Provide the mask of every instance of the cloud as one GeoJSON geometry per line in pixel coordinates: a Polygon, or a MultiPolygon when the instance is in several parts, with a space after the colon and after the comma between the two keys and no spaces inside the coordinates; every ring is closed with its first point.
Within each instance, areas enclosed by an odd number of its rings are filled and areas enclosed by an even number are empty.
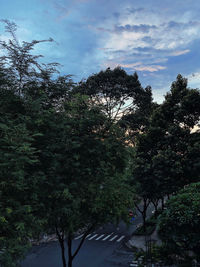
{"type": "Polygon", "coordinates": [[[153,40],[150,36],[145,36],[142,38],[142,42],[143,41],[149,44],[152,44],[153,40]]]}
{"type": "Polygon", "coordinates": [[[129,12],[127,13],[133,14],[144,11],[145,9],[141,7],[142,8],[137,8],[129,7],[125,9],[129,12]]]}
{"type": "Polygon", "coordinates": [[[157,71],[166,69],[166,67],[165,66],[157,65],[143,65],[142,62],[135,62],[137,63],[124,64],[120,64],[121,67],[131,69],[137,71],[153,72],[157,72],[157,71]]]}
{"type": "Polygon", "coordinates": [[[188,81],[188,85],[194,88],[199,88],[200,86],[200,69],[199,71],[192,73],[187,76],[188,81]]]}
{"type": "Polygon", "coordinates": [[[126,68],[135,69],[136,67],[137,66],[143,64],[141,62],[137,62],[135,63],[123,64],[119,65],[124,68],[126,68]]]}
{"type": "MultiPolygon", "coordinates": [[[[144,24],[134,25],[127,24],[123,26],[113,25],[115,26],[111,29],[110,29],[103,27],[98,27],[96,28],[98,31],[114,33],[119,34],[123,32],[127,32],[144,33],[148,33],[150,30],[158,28],[154,25],[148,25],[144,24]]],[[[146,39],[144,39],[146,42],[147,38],[151,38],[147,36],[146,39]]]]}
{"type": "Polygon", "coordinates": [[[136,65],[135,70],[140,71],[154,72],[158,72],[157,71],[166,69],[166,67],[164,66],[156,65],[153,65],[149,66],[139,66],[137,67],[136,65]]]}
{"type": "Polygon", "coordinates": [[[153,47],[149,47],[151,46],[147,47],[139,47],[132,49],[136,52],[142,54],[150,54],[159,55],[157,54],[164,56],[178,56],[186,54],[190,52],[190,49],[179,50],[169,49],[157,49],[153,47]]]}
{"type": "Polygon", "coordinates": [[[181,50],[175,51],[170,54],[172,56],[178,56],[186,54],[190,52],[190,49],[184,49],[186,50],[181,50]]]}
{"type": "Polygon", "coordinates": [[[185,28],[199,26],[200,24],[200,22],[196,21],[181,22],[173,21],[169,21],[168,23],[164,23],[163,26],[164,26],[170,29],[170,28],[173,29],[185,28]]]}
{"type": "Polygon", "coordinates": [[[124,59],[122,58],[118,58],[119,61],[115,61],[109,60],[105,62],[104,62],[103,66],[104,68],[108,68],[109,67],[113,69],[114,68],[119,66],[120,67],[134,71],[138,71],[153,72],[157,72],[157,71],[166,69],[166,67],[165,66],[157,65],[145,65],[141,62],[127,63],[121,63],[120,60],[124,59]]]}
{"type": "Polygon", "coordinates": [[[134,25],[127,24],[124,26],[115,26],[115,32],[121,32],[125,31],[130,32],[137,32],[148,33],[150,30],[158,28],[154,25],[148,25],[144,24],[134,25]]]}
{"type": "Polygon", "coordinates": [[[120,62],[124,60],[124,58],[120,57],[122,58],[118,58],[117,60],[108,60],[103,63],[103,67],[106,68],[110,67],[111,68],[115,68],[119,66],[123,68],[126,68],[133,69],[137,66],[142,64],[142,62],[128,63],[122,63],[120,62]]]}

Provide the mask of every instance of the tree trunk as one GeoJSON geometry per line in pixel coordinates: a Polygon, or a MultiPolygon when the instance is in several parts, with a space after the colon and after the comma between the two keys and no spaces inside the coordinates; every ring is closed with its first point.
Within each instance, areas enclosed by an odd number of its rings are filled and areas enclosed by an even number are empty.
{"type": "Polygon", "coordinates": [[[78,246],[73,255],[72,254],[72,235],[70,232],[68,235],[68,241],[67,239],[68,245],[68,267],[72,267],[72,264],[73,260],[78,253],[81,247],[82,246],[85,239],[89,232],[93,229],[95,224],[93,225],[89,228],[87,230],[84,234],[81,240],[81,241],[78,246]]]}
{"type": "Polygon", "coordinates": [[[157,200],[151,200],[152,204],[154,205],[155,213],[155,217],[157,218],[158,207],[159,199],[155,199],[157,200]]]}
{"type": "Polygon", "coordinates": [[[161,198],[161,207],[163,211],[164,209],[164,198],[161,198]]]}
{"type": "Polygon", "coordinates": [[[145,210],[142,214],[143,222],[143,227],[145,234],[146,232],[146,212],[145,210]]]}
{"type": "Polygon", "coordinates": [[[61,243],[60,241],[61,251],[62,257],[63,267],[67,267],[66,263],[65,254],[64,240],[63,239],[61,243]]]}
{"type": "Polygon", "coordinates": [[[72,267],[72,263],[73,259],[72,254],[72,239],[70,233],[68,236],[68,241],[67,239],[68,245],[68,267],[72,267]]]}
{"type": "Polygon", "coordinates": [[[144,197],[143,200],[143,209],[141,210],[137,204],[136,207],[141,214],[142,215],[143,223],[144,232],[146,232],[146,217],[147,209],[150,203],[149,199],[148,199],[144,197]]]}
{"type": "Polygon", "coordinates": [[[56,228],[56,233],[58,237],[59,242],[61,249],[61,253],[62,257],[63,267],[67,267],[66,262],[65,253],[64,238],[64,232],[60,233],[57,227],[56,228]]]}

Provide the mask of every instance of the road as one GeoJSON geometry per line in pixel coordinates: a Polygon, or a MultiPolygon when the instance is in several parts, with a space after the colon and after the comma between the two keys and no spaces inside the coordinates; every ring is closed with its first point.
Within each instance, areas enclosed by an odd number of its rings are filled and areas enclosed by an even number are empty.
{"type": "MultiPolygon", "coordinates": [[[[79,252],[75,258],[73,262],[73,267],[109,267],[116,266],[127,267],[133,259],[133,253],[127,248],[125,244],[128,240],[133,232],[136,228],[138,224],[140,224],[142,220],[139,214],[132,223],[131,225],[127,226],[122,222],[117,226],[112,224],[108,224],[104,226],[99,228],[88,236],[85,241],[79,252]]],[[[33,247],[23,262],[22,261],[21,267],[62,267],[61,256],[60,248],[58,242],[50,242],[50,243],[37,246],[33,247]]],[[[81,237],[77,236],[73,241],[73,246],[76,247],[79,243],[81,237]]],[[[152,208],[149,208],[148,213],[150,216],[152,208]]],[[[67,243],[66,245],[66,259],[67,257],[67,243]]]]}
{"type": "MultiPolygon", "coordinates": [[[[106,225],[103,227],[101,227],[87,237],[84,243],[76,257],[73,263],[73,267],[100,267],[123,266],[128,266],[128,263],[132,261],[133,256],[132,252],[126,248],[125,243],[127,241],[132,230],[130,229],[136,228],[135,223],[128,228],[126,226],[122,221],[117,227],[111,224],[106,225]]],[[[60,248],[58,242],[50,242],[52,243],[44,244],[38,246],[34,246],[20,267],[62,267],[61,256],[60,248]]],[[[80,241],[79,235],[72,241],[75,248],[80,241]]],[[[66,259],[67,257],[67,250],[66,252],[66,259]]]]}

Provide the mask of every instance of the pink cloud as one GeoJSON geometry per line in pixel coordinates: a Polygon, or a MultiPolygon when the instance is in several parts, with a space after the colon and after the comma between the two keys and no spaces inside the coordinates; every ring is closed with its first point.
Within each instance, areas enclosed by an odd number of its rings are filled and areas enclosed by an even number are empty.
{"type": "MultiPolygon", "coordinates": [[[[112,68],[119,67],[125,68],[136,69],[135,67],[142,64],[141,63],[141,62],[132,63],[128,64],[121,64],[117,62],[111,61],[112,60],[105,62],[104,63],[104,67],[108,67],[112,68]]],[[[123,59],[122,57],[121,59],[123,59]]]]}
{"type": "Polygon", "coordinates": [[[132,69],[134,71],[144,71],[154,73],[152,72],[157,72],[157,71],[166,69],[166,67],[165,66],[157,65],[146,65],[146,66],[141,63],[143,62],[138,62],[126,64],[120,63],[110,60],[105,62],[104,61],[103,67],[108,67],[112,68],[119,67],[130,69],[132,69]]]}
{"type": "Polygon", "coordinates": [[[173,56],[179,56],[190,52],[190,50],[188,49],[184,49],[186,50],[181,50],[175,51],[170,54],[173,56]]]}
{"type": "Polygon", "coordinates": [[[139,66],[137,67],[136,65],[135,70],[140,71],[141,71],[156,72],[160,70],[166,69],[166,67],[164,66],[157,65],[154,65],[150,66],[139,66]]]}

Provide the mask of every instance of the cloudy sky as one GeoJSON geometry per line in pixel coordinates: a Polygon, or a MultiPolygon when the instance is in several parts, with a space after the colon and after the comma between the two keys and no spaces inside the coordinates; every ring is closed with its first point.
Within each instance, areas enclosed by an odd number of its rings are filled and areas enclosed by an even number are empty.
{"type": "MultiPolygon", "coordinates": [[[[188,78],[189,86],[193,88],[200,88],[200,0],[194,0],[14,0],[0,0],[0,19],[8,19],[14,22],[19,26],[17,34],[20,40],[30,41],[34,39],[39,40],[51,37],[56,41],[52,43],[43,43],[38,46],[36,52],[44,54],[46,62],[58,62],[62,64],[61,73],[74,75],[73,80],[78,81],[109,67],[121,66],[130,74],[136,71],[143,86],[152,85],[154,100],[161,102],[165,93],[170,89],[170,85],[179,73],[188,78]]],[[[4,31],[4,25],[0,22],[0,39],[6,39],[7,35],[4,31]]]]}

